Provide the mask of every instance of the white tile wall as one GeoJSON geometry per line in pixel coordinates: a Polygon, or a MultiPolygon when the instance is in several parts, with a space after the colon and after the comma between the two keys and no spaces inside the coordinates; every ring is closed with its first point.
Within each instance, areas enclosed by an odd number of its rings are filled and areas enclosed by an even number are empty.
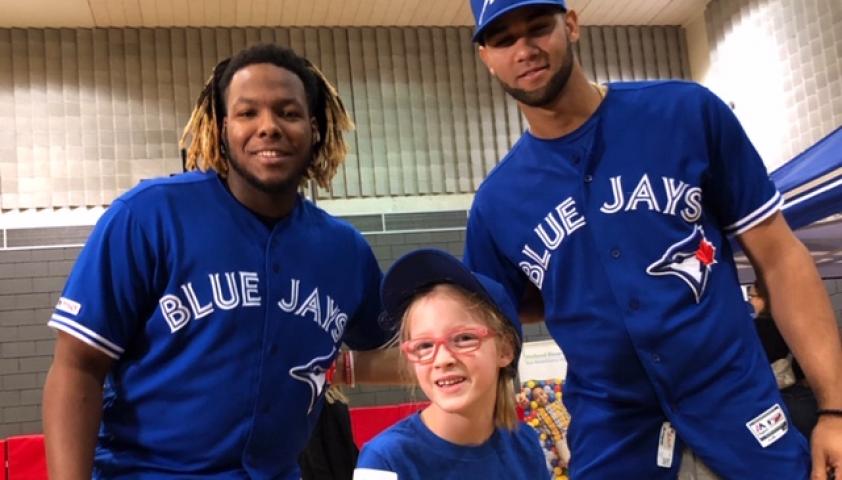
{"type": "Polygon", "coordinates": [[[842,124],[842,0],[711,0],[705,13],[711,54],[711,67],[706,83],[725,100],[734,102],[737,115],[771,171],[812,145],[842,124]]]}

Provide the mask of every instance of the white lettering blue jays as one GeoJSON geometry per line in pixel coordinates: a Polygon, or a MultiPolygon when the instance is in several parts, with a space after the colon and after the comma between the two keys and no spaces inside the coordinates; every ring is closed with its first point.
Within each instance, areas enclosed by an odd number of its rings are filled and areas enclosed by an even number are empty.
{"type": "MultiPolygon", "coordinates": [[[[172,333],[179,331],[192,320],[199,320],[212,314],[217,310],[232,310],[238,308],[260,307],[262,303],[259,274],[252,272],[225,272],[208,274],[208,279],[211,293],[209,298],[200,299],[192,282],[186,282],[179,287],[182,295],[166,294],[159,299],[159,304],[162,315],[172,333]]],[[[281,298],[276,304],[282,311],[310,320],[331,336],[333,342],[338,342],[341,338],[348,322],[348,316],[330,295],[321,296],[317,286],[305,297],[300,296],[300,279],[291,279],[289,294],[281,298]]]]}
{"type": "Polygon", "coordinates": [[[261,305],[261,298],[259,294],[259,278],[257,272],[225,272],[227,294],[223,292],[219,273],[209,275],[213,299],[204,304],[199,300],[191,281],[180,286],[187,304],[178,296],[173,294],[166,294],[158,300],[162,314],[172,333],[181,329],[193,319],[201,319],[213,313],[215,309],[230,310],[239,306],[246,307],[257,307],[261,305]]]}
{"type": "Polygon", "coordinates": [[[691,186],[682,181],[667,177],[662,177],[664,195],[666,202],[662,205],[655,193],[652,183],[648,175],[644,174],[640,179],[631,194],[626,199],[621,176],[610,177],[613,196],[610,202],[604,202],[599,211],[608,214],[613,214],[623,211],[635,211],[643,208],[672,216],[679,215],[688,223],[695,223],[702,215],[702,188],[691,186]],[[679,203],[683,199],[685,207],[677,212],[679,203]]]}
{"type": "Polygon", "coordinates": [[[336,342],[341,338],[348,320],[347,314],[341,311],[329,294],[325,296],[325,308],[323,313],[318,287],[314,288],[304,301],[299,303],[300,280],[292,279],[289,297],[278,302],[278,306],[284,311],[306,318],[310,314],[314,322],[326,332],[330,333],[332,339],[336,342]]]}
{"type": "Polygon", "coordinates": [[[568,197],[560,203],[544,217],[543,221],[533,229],[542,246],[540,255],[527,243],[523,245],[522,252],[530,261],[522,261],[518,263],[522,270],[533,283],[540,289],[542,286],[545,273],[549,266],[550,258],[553,252],[559,248],[565,238],[586,224],[585,217],[577,210],[575,202],[572,197],[568,197]]]}
{"type": "MultiPolygon", "coordinates": [[[[621,175],[610,177],[611,199],[602,203],[599,211],[607,215],[635,211],[648,211],[674,216],[679,216],[688,223],[695,224],[702,216],[702,188],[668,177],[661,177],[662,195],[654,188],[659,182],[653,182],[648,174],[643,174],[627,197],[623,184],[623,179],[621,175]]],[[[586,218],[578,210],[575,200],[571,197],[567,197],[550,211],[533,230],[538,241],[525,242],[520,250],[524,257],[519,260],[518,265],[530,281],[540,289],[553,254],[567,238],[586,224],[586,218]]],[[[697,290],[704,290],[702,285],[697,290]]]]}

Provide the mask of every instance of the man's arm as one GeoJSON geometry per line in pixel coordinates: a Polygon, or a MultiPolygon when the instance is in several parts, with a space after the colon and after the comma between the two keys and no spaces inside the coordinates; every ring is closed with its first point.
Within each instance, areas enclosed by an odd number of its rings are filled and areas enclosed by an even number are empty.
{"type": "Polygon", "coordinates": [[[532,283],[527,282],[521,299],[518,308],[518,314],[522,324],[530,324],[543,322],[545,313],[543,299],[539,290],[532,283]]]}
{"type": "MultiPolygon", "coordinates": [[[[354,383],[373,385],[408,385],[414,383],[413,379],[405,368],[406,363],[401,357],[401,352],[398,347],[359,351],[353,351],[353,361],[354,383]]],[[[346,357],[340,353],[336,360],[336,374],[335,381],[339,384],[348,384],[344,374],[346,357]]]]}
{"type": "MultiPolygon", "coordinates": [[[[820,409],[842,409],[842,343],[827,294],[809,253],[789,228],[781,213],[778,212],[738,237],[750,261],[768,289],[772,315],[778,328],[804,371],[817,399],[820,409]]],[[[835,466],[837,477],[842,473],[842,417],[821,416],[813,434],[814,479],[826,479],[825,467],[835,466]]]]}
{"type": "Polygon", "coordinates": [[[54,351],[54,358],[46,378],[43,395],[43,424],[49,477],[53,480],[86,480],[91,479],[95,444],[102,410],[102,384],[113,361],[108,356],[63,332],[59,332],[54,351]]]}

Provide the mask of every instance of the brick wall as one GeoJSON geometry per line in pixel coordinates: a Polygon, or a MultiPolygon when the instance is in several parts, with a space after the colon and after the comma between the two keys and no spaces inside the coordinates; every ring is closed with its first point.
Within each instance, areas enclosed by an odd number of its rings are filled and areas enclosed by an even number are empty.
{"type": "MultiPolygon", "coordinates": [[[[72,266],[91,227],[47,227],[40,228],[0,230],[0,246],[5,245],[0,251],[0,438],[23,433],[41,432],[40,411],[42,386],[51,360],[55,335],[46,325],[72,266]]],[[[460,256],[464,242],[464,227],[468,212],[460,210],[447,212],[362,215],[345,218],[364,233],[382,268],[386,269],[395,259],[412,250],[423,247],[436,247],[460,256]]],[[[349,392],[354,405],[376,405],[400,402],[412,399],[408,391],[401,388],[360,387],[349,392]]],[[[418,389],[416,399],[423,399],[423,394],[418,389]]]]}
{"type": "Polygon", "coordinates": [[[51,359],[54,342],[54,334],[46,325],[70,269],[80,249],[77,247],[0,251],[0,438],[15,434],[41,432],[40,416],[41,390],[51,359]]]}
{"type": "MultiPolygon", "coordinates": [[[[68,273],[80,250],[77,246],[10,250],[0,250],[0,438],[10,435],[41,432],[40,414],[41,390],[50,361],[54,342],[54,333],[45,326],[68,273]]],[[[346,217],[364,233],[384,271],[401,255],[416,248],[437,247],[460,256],[464,242],[465,210],[448,212],[374,215],[346,217]]],[[[353,406],[378,405],[425,399],[423,393],[418,389],[361,386],[347,391],[353,406]]],[[[37,229],[1,232],[20,247],[28,242],[53,245],[70,244],[84,237],[89,227],[75,227],[71,229],[37,229]]],[[[842,279],[825,281],[842,329],[842,279]]],[[[525,328],[526,341],[547,339],[548,335],[544,325],[530,325],[525,328]]]]}

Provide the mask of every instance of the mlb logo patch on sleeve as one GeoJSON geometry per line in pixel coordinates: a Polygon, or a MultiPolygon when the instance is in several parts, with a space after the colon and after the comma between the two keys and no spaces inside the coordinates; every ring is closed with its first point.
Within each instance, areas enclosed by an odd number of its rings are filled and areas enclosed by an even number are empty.
{"type": "Polygon", "coordinates": [[[782,409],[779,404],[775,404],[760,415],[745,424],[764,449],[783,436],[788,430],[788,421],[782,409]]]}
{"type": "Polygon", "coordinates": [[[78,315],[78,314],[81,309],[81,304],[77,302],[64,297],[60,297],[55,307],[57,310],[74,315],[78,315]]]}

